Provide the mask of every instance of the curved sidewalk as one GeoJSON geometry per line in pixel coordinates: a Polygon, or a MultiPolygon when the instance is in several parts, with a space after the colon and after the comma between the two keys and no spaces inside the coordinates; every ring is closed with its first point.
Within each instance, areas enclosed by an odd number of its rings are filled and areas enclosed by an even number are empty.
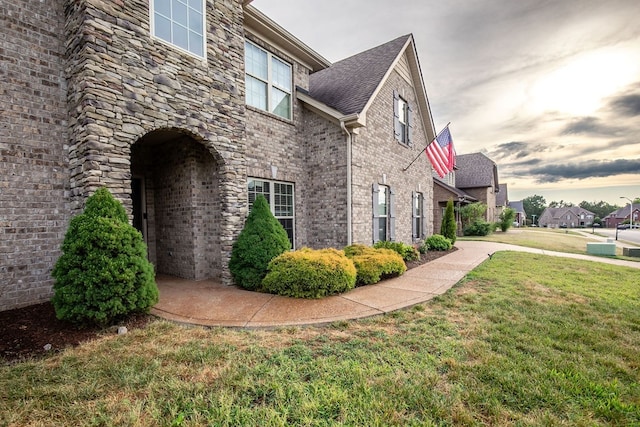
{"type": "Polygon", "coordinates": [[[402,276],[382,281],[377,284],[357,288],[344,294],[313,300],[292,298],[248,291],[232,286],[225,286],[214,281],[193,281],[160,275],[157,279],[161,299],[151,311],[155,316],[183,323],[206,326],[241,327],[249,328],[323,324],[343,320],[362,318],[386,313],[428,301],[444,293],[463,278],[466,274],[488,258],[488,254],[504,250],[518,251],[581,259],[640,268],[640,262],[636,262],[548,251],[498,243],[475,241],[457,241],[457,251],[408,271],[402,276]]]}

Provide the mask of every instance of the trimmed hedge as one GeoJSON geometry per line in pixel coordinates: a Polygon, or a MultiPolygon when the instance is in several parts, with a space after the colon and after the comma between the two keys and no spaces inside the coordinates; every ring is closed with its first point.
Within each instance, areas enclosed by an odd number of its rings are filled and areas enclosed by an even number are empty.
{"type": "Polygon", "coordinates": [[[396,252],[390,249],[380,248],[374,248],[356,244],[346,247],[344,251],[347,257],[351,258],[357,271],[356,285],[370,285],[378,282],[384,277],[397,276],[403,274],[406,270],[406,266],[401,256],[396,252]]]}
{"type": "Polygon", "coordinates": [[[55,264],[52,274],[55,280],[52,302],[58,318],[80,324],[93,324],[104,325],[112,322],[133,312],[145,312],[158,301],[158,292],[152,264],[147,260],[147,250],[141,234],[129,224],[127,214],[123,207],[110,193],[106,188],[100,188],[87,200],[84,212],[72,219],[62,245],[62,254],[55,264]]]}
{"type": "Polygon", "coordinates": [[[405,262],[415,261],[420,259],[420,254],[417,249],[410,245],[400,242],[383,241],[379,241],[374,244],[374,248],[378,249],[383,248],[394,250],[396,252],[402,257],[405,262]]]}
{"type": "Polygon", "coordinates": [[[425,244],[429,250],[439,251],[443,251],[450,250],[452,246],[451,240],[442,235],[436,234],[431,236],[426,239],[425,244]]]}
{"type": "Polygon", "coordinates": [[[353,262],[345,256],[344,252],[334,249],[327,249],[315,250],[307,248],[303,248],[297,251],[284,253],[275,258],[269,263],[268,272],[262,282],[262,291],[285,296],[301,298],[319,298],[329,295],[345,292],[354,288],[356,281],[356,269],[353,262]]]}
{"type": "Polygon", "coordinates": [[[229,269],[236,284],[248,290],[254,290],[258,289],[267,273],[267,269],[270,261],[279,255],[291,249],[291,245],[286,232],[278,220],[274,217],[264,196],[259,194],[255,200],[242,230],[232,248],[232,252],[229,264],[229,269]]]}

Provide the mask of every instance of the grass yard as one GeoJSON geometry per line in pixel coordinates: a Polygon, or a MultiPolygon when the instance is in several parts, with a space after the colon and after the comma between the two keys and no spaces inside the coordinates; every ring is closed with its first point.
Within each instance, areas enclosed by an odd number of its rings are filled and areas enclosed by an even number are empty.
{"type": "MultiPolygon", "coordinates": [[[[505,233],[498,231],[487,236],[475,237],[466,236],[458,238],[461,240],[480,240],[511,244],[527,247],[552,251],[582,254],[586,254],[586,244],[589,242],[598,242],[602,240],[592,239],[571,231],[564,230],[546,229],[526,228],[524,229],[511,229],[505,233]]],[[[622,256],[622,248],[616,248],[616,252],[617,256],[622,256]]],[[[634,260],[635,259],[626,257],[624,259],[634,260]]]]}
{"type": "Polygon", "coordinates": [[[151,426],[159,425],[286,426],[529,425],[640,425],[640,288],[637,269],[538,255],[504,252],[494,255],[448,293],[424,305],[367,320],[337,323],[326,327],[295,327],[272,330],[208,329],[181,326],[159,320],[123,336],[107,336],[42,360],[0,366],[0,425],[106,425],[151,426]]]}

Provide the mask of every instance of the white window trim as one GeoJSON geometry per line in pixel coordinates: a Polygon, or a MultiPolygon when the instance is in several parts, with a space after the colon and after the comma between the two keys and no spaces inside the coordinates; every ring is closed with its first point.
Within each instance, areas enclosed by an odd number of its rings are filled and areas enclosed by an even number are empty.
{"type": "Polygon", "coordinates": [[[293,120],[293,67],[291,63],[265,49],[257,44],[245,38],[245,42],[266,53],[267,55],[267,79],[266,81],[260,77],[251,74],[245,70],[245,75],[248,75],[253,78],[267,84],[267,98],[266,102],[267,106],[266,110],[247,104],[247,106],[274,116],[280,119],[291,121],[293,120]],[[287,90],[277,85],[273,84],[272,68],[272,63],[273,57],[285,64],[289,67],[291,81],[290,83],[291,89],[287,90]],[[281,116],[272,111],[272,88],[275,88],[289,95],[289,112],[288,117],[281,116]]]}
{"type": "MultiPolygon", "coordinates": [[[[295,183],[255,177],[248,177],[247,182],[247,188],[250,181],[260,181],[270,183],[270,188],[268,204],[271,212],[276,219],[292,219],[292,249],[295,250],[296,232],[296,223],[295,194],[295,183]],[[274,184],[279,184],[290,185],[292,188],[292,216],[276,216],[275,209],[275,188],[274,184]]],[[[250,201],[247,197],[247,203],[250,201]]]]}
{"type": "Polygon", "coordinates": [[[203,40],[203,55],[201,56],[159,37],[155,35],[155,15],[154,10],[155,0],[149,0],[149,10],[150,30],[151,38],[176,50],[192,57],[206,62],[207,58],[207,30],[206,23],[207,7],[206,0],[201,0],[203,13],[202,16],[203,40]]]}

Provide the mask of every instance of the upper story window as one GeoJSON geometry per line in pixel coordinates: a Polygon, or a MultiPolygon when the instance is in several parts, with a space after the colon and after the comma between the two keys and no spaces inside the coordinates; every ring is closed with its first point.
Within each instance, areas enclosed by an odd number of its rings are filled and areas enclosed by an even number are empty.
{"type": "Polygon", "coordinates": [[[152,31],[153,35],[171,44],[200,57],[204,57],[205,47],[205,37],[204,33],[205,23],[205,0],[151,0],[152,31]]]}
{"type": "Polygon", "coordinates": [[[408,145],[412,143],[411,139],[412,117],[412,111],[409,104],[405,99],[401,97],[398,91],[393,91],[394,101],[394,133],[395,139],[401,143],[408,145]]]}
{"type": "Polygon", "coordinates": [[[292,69],[290,65],[269,52],[249,42],[245,42],[246,96],[246,104],[267,111],[287,119],[291,119],[292,69]]]}

